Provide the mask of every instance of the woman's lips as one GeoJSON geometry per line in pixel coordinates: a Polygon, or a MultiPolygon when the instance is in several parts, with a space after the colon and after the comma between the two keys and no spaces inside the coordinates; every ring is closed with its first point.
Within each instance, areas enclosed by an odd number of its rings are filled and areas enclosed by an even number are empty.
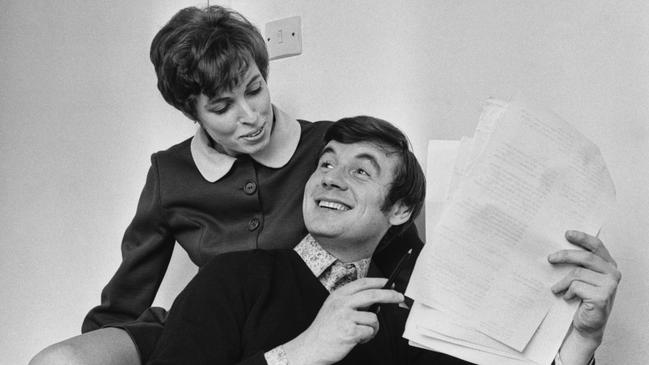
{"type": "Polygon", "coordinates": [[[260,128],[252,132],[242,136],[240,138],[244,139],[253,140],[260,136],[262,136],[261,135],[265,128],[265,122],[260,128]]]}

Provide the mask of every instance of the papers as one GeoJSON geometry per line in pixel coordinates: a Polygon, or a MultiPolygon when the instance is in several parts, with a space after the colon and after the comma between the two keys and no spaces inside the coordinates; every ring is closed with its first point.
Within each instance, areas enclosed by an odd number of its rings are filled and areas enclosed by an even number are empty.
{"type": "Polygon", "coordinates": [[[455,141],[433,141],[429,144],[427,172],[426,228],[427,242],[417,261],[406,295],[415,300],[404,334],[414,344],[480,364],[551,364],[570,325],[578,303],[567,303],[552,294],[550,287],[567,273],[570,267],[556,267],[546,262],[549,253],[566,248],[575,249],[564,239],[564,232],[572,228],[596,235],[608,208],[614,203],[614,187],[597,147],[558,116],[520,101],[507,103],[489,99],[486,104],[473,137],[455,141]]]}

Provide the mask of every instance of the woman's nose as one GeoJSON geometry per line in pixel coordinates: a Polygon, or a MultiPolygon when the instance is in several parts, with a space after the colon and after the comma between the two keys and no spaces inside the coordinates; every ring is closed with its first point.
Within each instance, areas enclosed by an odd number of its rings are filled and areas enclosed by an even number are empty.
{"type": "Polygon", "coordinates": [[[242,124],[252,124],[256,123],[257,118],[257,114],[252,106],[246,101],[241,101],[239,104],[239,111],[238,122],[242,124]]]}

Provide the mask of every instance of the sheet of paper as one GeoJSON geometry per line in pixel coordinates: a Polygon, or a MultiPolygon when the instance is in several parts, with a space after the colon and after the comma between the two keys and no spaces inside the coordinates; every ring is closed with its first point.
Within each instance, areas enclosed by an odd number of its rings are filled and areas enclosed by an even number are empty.
{"type": "MultiPolygon", "coordinates": [[[[434,345],[436,341],[429,343],[427,339],[433,339],[457,345],[456,352],[471,351],[476,350],[502,356],[532,361],[538,364],[549,365],[553,360],[570,325],[570,320],[563,317],[564,312],[572,313],[576,306],[576,302],[569,303],[562,301],[557,301],[523,352],[519,352],[470,327],[470,324],[464,323],[462,319],[416,302],[411,309],[407,322],[416,328],[416,332],[424,335],[423,339],[419,338],[421,345],[435,350],[434,345]]],[[[407,339],[414,339],[404,334],[407,339]]]]}
{"type": "MultiPolygon", "coordinates": [[[[498,120],[440,218],[418,260],[407,294],[417,301],[461,317],[479,331],[519,351],[523,351],[557,300],[548,288],[563,275],[568,268],[557,269],[547,263],[547,254],[569,245],[562,236],[566,229],[577,229],[594,234],[602,222],[605,210],[614,201],[614,188],[597,148],[569,125],[554,115],[516,101],[509,104],[498,120]]],[[[563,316],[569,320],[575,310],[563,308],[563,316]]]]}
{"type": "Polygon", "coordinates": [[[472,140],[473,141],[470,153],[470,157],[467,162],[463,167],[468,172],[478,157],[480,157],[496,126],[496,124],[506,110],[508,103],[500,100],[489,98],[483,104],[483,109],[478,121],[472,140]]]}
{"type": "Polygon", "coordinates": [[[428,142],[427,172],[427,178],[425,208],[426,222],[426,235],[432,234],[432,230],[439,219],[448,199],[452,179],[455,174],[454,170],[456,165],[460,143],[459,141],[441,140],[432,140],[428,142]]]}
{"type": "Polygon", "coordinates": [[[517,359],[501,356],[487,352],[482,351],[434,338],[426,336],[417,331],[413,323],[408,321],[404,333],[404,337],[410,339],[409,344],[413,346],[444,353],[449,355],[472,363],[484,365],[539,365],[529,360],[525,360],[517,359]]]}
{"type": "Polygon", "coordinates": [[[442,340],[462,346],[507,357],[519,359],[526,359],[523,353],[516,351],[509,347],[473,329],[460,318],[451,314],[437,310],[416,302],[411,310],[412,314],[409,319],[415,324],[418,332],[428,337],[436,338],[442,340]]]}
{"type": "Polygon", "coordinates": [[[455,158],[455,165],[452,171],[453,172],[447,188],[447,201],[451,200],[460,183],[464,180],[467,173],[467,168],[472,161],[475,148],[474,138],[463,137],[460,141],[455,158]]]}

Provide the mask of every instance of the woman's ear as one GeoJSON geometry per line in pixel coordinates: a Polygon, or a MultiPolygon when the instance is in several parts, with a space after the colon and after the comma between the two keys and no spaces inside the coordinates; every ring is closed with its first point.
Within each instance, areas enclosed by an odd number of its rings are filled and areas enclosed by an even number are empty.
{"type": "Polygon", "coordinates": [[[393,205],[390,210],[389,215],[389,221],[392,226],[400,225],[408,221],[412,213],[412,209],[406,205],[400,200],[393,205]]]}
{"type": "Polygon", "coordinates": [[[183,108],[179,108],[185,116],[191,120],[195,123],[198,123],[202,128],[202,124],[198,117],[198,113],[196,109],[198,108],[198,100],[199,96],[198,94],[191,95],[185,100],[183,108]]]}
{"type": "Polygon", "coordinates": [[[195,123],[197,123],[201,126],[202,126],[201,121],[196,118],[195,118],[190,114],[184,111],[181,112],[184,114],[184,115],[195,123]]]}

